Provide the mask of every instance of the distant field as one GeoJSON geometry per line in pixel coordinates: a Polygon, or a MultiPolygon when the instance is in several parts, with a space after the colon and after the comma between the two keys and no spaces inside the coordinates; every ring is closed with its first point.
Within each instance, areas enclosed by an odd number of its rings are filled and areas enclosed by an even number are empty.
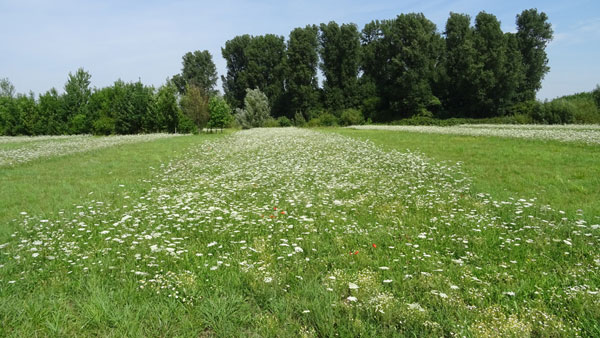
{"type": "Polygon", "coordinates": [[[571,218],[583,212],[583,218],[590,222],[600,223],[600,150],[600,145],[579,141],[578,132],[582,130],[600,134],[600,125],[551,126],[466,125],[457,127],[374,126],[370,128],[362,127],[358,130],[353,128],[331,129],[343,135],[371,141],[389,150],[403,151],[407,150],[418,151],[438,161],[461,162],[463,168],[473,183],[473,190],[482,193],[488,193],[498,199],[536,199],[538,204],[548,205],[560,212],[566,212],[571,218]],[[520,130],[534,130],[538,128],[547,132],[540,139],[522,139],[520,130]],[[569,142],[557,141],[561,138],[566,139],[562,133],[571,134],[569,142]],[[507,130],[509,136],[501,137],[502,130],[507,130]],[[484,136],[491,129],[491,136],[484,136]],[[469,134],[471,130],[477,130],[475,134],[469,134]]]}
{"type": "Polygon", "coordinates": [[[23,163],[42,158],[47,158],[83,152],[126,144],[144,142],[173,137],[181,135],[165,134],[148,134],[146,135],[99,136],[84,135],[62,136],[13,137],[0,137],[0,167],[13,165],[23,163]]]}
{"type": "Polygon", "coordinates": [[[600,144],[600,125],[490,125],[482,124],[480,125],[461,125],[445,127],[431,126],[402,126],[374,125],[352,126],[351,129],[370,130],[403,131],[407,132],[431,134],[461,135],[468,136],[483,136],[487,137],[491,136],[511,138],[520,138],[536,140],[554,140],[564,142],[573,142],[593,144],[600,144]]]}
{"type": "MultiPolygon", "coordinates": [[[[600,223],[597,203],[600,146],[585,143],[491,137],[345,129],[312,130],[285,128],[245,130],[233,133],[175,137],[46,157],[0,167],[0,211],[0,336],[377,336],[600,336],[600,223]]],[[[10,149],[27,148],[24,143],[10,149]]]]}

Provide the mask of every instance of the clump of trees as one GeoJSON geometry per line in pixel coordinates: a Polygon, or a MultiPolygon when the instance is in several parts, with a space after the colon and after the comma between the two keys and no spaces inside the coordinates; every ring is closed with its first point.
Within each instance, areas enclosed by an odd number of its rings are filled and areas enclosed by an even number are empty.
{"type": "Polygon", "coordinates": [[[209,51],[197,51],[184,54],[182,64],[182,71],[157,89],[143,84],[139,81],[127,83],[121,80],[115,81],[113,85],[102,88],[91,88],[91,75],[82,68],[69,74],[62,95],[54,88],[36,98],[32,92],[28,95],[16,94],[13,86],[8,79],[0,79],[0,135],[51,135],[92,133],[102,135],[165,132],[173,133],[177,132],[188,133],[196,132],[205,128],[223,128],[232,121],[229,105],[218,94],[216,87],[217,76],[216,69],[209,51]]]}
{"type": "Polygon", "coordinates": [[[227,62],[227,75],[222,77],[226,99],[233,108],[242,108],[245,88],[258,88],[268,96],[274,118],[284,116],[301,124],[312,119],[343,124],[367,120],[382,122],[415,117],[446,118],[450,117],[489,118],[513,114],[516,105],[533,100],[544,76],[549,70],[545,49],[552,37],[553,31],[545,13],[530,8],[516,16],[517,33],[503,32],[497,17],[481,11],[473,20],[468,15],[451,13],[443,32],[439,32],[435,24],[419,13],[402,14],[393,19],[371,21],[361,30],[354,24],[322,23],[292,30],[286,44],[283,37],[268,34],[263,36],[241,35],[227,41],[221,53],[227,62]],[[317,75],[319,69],[323,75],[323,84],[319,86],[317,75]]]}

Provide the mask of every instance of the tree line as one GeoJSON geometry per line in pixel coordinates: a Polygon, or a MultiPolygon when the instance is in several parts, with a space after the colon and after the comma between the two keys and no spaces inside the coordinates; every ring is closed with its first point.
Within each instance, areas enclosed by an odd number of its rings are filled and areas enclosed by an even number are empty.
{"type": "Polygon", "coordinates": [[[470,15],[451,13],[442,32],[421,13],[402,14],[393,19],[371,21],[360,30],[356,24],[331,22],[296,28],[289,33],[288,39],[274,34],[237,36],[226,42],[221,51],[226,63],[226,74],[221,76],[224,95],[220,96],[216,88],[218,76],[211,54],[206,50],[187,53],[183,56],[181,73],[174,76],[157,89],[138,82],[128,83],[118,80],[111,86],[99,89],[90,89],[90,74],[81,69],[69,76],[62,95],[54,88],[36,98],[32,95],[16,95],[6,79],[1,82],[0,101],[0,133],[6,135],[68,134],[73,133],[118,134],[156,132],[186,132],[206,127],[221,128],[237,120],[231,114],[238,110],[238,117],[243,111],[246,93],[256,89],[265,94],[271,116],[283,123],[302,123],[313,120],[358,123],[362,121],[385,122],[414,117],[448,118],[453,117],[485,118],[509,115],[533,102],[544,76],[549,70],[545,48],[554,35],[547,14],[529,8],[516,16],[517,32],[503,32],[498,19],[492,14],[481,12],[472,20],[470,15]]]}
{"type": "Polygon", "coordinates": [[[232,107],[240,107],[246,88],[258,88],[267,95],[275,116],[310,119],[327,112],[339,118],[345,110],[354,109],[373,121],[383,122],[416,116],[481,118],[506,115],[518,103],[534,100],[543,78],[549,69],[545,49],[552,37],[553,31],[545,13],[530,8],[516,16],[517,33],[503,32],[499,21],[494,15],[482,12],[475,17],[474,24],[468,15],[451,13],[442,34],[423,14],[401,14],[394,19],[369,22],[360,32],[356,24],[338,24],[334,22],[293,29],[286,43],[283,37],[269,34],[262,36],[240,35],[226,42],[221,52],[227,63],[227,74],[222,77],[225,97],[232,107]],[[323,73],[323,83],[319,87],[318,70],[323,73]]]}

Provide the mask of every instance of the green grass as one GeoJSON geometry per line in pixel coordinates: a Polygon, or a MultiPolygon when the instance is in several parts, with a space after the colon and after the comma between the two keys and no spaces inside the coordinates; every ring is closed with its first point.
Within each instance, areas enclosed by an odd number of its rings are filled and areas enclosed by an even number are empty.
{"type": "MultiPolygon", "coordinates": [[[[71,212],[83,202],[91,199],[111,203],[121,203],[125,196],[119,184],[127,187],[127,193],[139,195],[144,193],[152,186],[146,182],[160,169],[160,165],[178,157],[186,152],[191,147],[210,139],[221,137],[221,134],[203,134],[196,136],[185,136],[138,143],[121,145],[114,147],[89,151],[82,154],[73,154],[48,158],[40,158],[20,165],[0,167],[0,186],[2,190],[0,197],[0,238],[14,230],[10,222],[23,211],[44,218],[56,217],[59,211],[71,212]]],[[[30,143],[9,143],[1,145],[3,149],[13,149],[30,143]]]]}
{"type": "MultiPolygon", "coordinates": [[[[534,167],[505,172],[505,180],[482,176],[468,167],[467,158],[462,169],[439,161],[458,162],[447,143],[449,136],[430,141],[437,154],[422,149],[429,142],[413,140],[413,148],[393,133],[339,130],[320,132],[288,128],[244,131],[235,134],[190,136],[147,142],[36,161],[0,169],[6,193],[0,199],[7,207],[5,233],[0,235],[0,336],[179,336],[192,337],[403,336],[412,337],[435,336],[502,337],[600,335],[600,254],[600,229],[542,208],[540,204],[518,201],[525,189],[505,190],[501,183],[534,167]],[[435,160],[394,150],[418,148],[435,160]],[[472,186],[462,172],[464,168],[473,176],[472,186]],[[32,184],[28,177],[44,178],[32,184]],[[373,139],[374,145],[355,138],[373,139]],[[488,179],[488,187],[477,182],[488,179]],[[494,195],[481,197],[480,192],[494,195]]],[[[513,149],[500,139],[476,138],[469,143],[499,156],[513,149]]],[[[561,144],[517,141],[543,151],[561,144]]],[[[460,152],[475,158],[465,138],[460,152]]],[[[479,164],[486,167],[492,155],[479,164]]]]}
{"type": "Polygon", "coordinates": [[[479,137],[432,134],[377,130],[325,129],[347,136],[372,141],[385,149],[403,151],[407,150],[418,151],[437,161],[461,162],[465,171],[473,181],[473,191],[491,194],[494,198],[504,200],[511,198],[537,199],[538,203],[550,205],[555,209],[564,211],[572,218],[582,209],[585,219],[589,222],[600,223],[600,154],[600,146],[592,146],[583,144],[493,137],[479,137]]]}

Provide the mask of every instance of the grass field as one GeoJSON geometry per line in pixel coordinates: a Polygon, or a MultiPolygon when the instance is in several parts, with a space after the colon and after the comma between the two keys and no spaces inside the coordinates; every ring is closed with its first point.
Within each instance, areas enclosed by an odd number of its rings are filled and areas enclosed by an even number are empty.
{"type": "Polygon", "coordinates": [[[341,129],[318,131],[288,128],[251,130],[222,135],[183,136],[129,144],[61,156],[54,155],[0,167],[0,225],[0,336],[271,336],[596,336],[600,335],[600,232],[598,207],[591,198],[598,195],[598,146],[575,143],[341,129]]]}

